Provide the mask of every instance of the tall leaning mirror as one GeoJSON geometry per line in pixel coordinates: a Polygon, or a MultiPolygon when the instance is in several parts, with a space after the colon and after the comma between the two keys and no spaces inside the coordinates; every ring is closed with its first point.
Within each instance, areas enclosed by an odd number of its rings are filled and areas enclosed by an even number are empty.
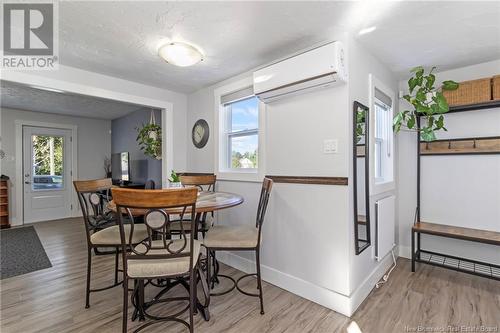
{"type": "Polygon", "coordinates": [[[353,170],[354,220],[355,250],[356,256],[370,246],[370,225],[369,202],[369,168],[368,148],[369,114],[369,108],[359,102],[355,101],[353,105],[353,170]]]}

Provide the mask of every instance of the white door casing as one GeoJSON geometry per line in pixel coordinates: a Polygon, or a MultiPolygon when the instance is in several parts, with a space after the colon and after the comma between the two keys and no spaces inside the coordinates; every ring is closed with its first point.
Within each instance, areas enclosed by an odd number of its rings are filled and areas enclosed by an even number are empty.
{"type": "Polygon", "coordinates": [[[72,159],[72,130],[41,127],[23,126],[23,203],[24,223],[29,223],[64,218],[72,216],[72,159]],[[35,141],[39,142],[38,147],[37,154],[34,149],[35,141]],[[40,163],[41,158],[46,162],[40,163]]]}

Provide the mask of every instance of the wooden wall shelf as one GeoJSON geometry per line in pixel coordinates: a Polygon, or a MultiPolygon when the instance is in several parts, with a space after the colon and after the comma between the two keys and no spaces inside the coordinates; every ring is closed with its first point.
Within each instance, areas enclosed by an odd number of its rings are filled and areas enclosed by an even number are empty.
{"type": "Polygon", "coordinates": [[[365,157],[365,153],[366,145],[364,144],[360,145],[359,143],[356,147],[357,157],[365,157]]]}
{"type": "Polygon", "coordinates": [[[452,155],[487,154],[500,154],[500,137],[480,137],[478,138],[468,138],[437,140],[430,142],[420,142],[420,155],[452,155]]]}
{"type": "Polygon", "coordinates": [[[448,113],[470,111],[500,107],[500,100],[494,100],[490,101],[481,103],[465,105],[453,106],[450,107],[448,113]]]}
{"type": "Polygon", "coordinates": [[[448,113],[455,113],[460,112],[473,111],[485,109],[489,109],[493,108],[500,107],[500,100],[494,100],[490,101],[481,103],[464,105],[454,106],[450,106],[448,112],[443,115],[445,115],[448,113]]]}

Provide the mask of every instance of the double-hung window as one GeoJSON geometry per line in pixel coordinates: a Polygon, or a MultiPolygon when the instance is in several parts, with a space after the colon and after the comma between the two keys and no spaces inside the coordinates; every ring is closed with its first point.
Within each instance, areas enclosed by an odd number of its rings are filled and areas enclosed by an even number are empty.
{"type": "Polygon", "coordinates": [[[393,142],[392,119],[392,99],[379,90],[375,88],[375,98],[374,102],[375,120],[374,143],[374,165],[375,183],[381,183],[388,182],[393,180],[392,169],[392,146],[393,142]]]}
{"type": "Polygon", "coordinates": [[[259,165],[259,100],[254,96],[252,86],[232,93],[221,96],[221,112],[222,120],[221,125],[223,125],[221,139],[222,141],[219,147],[221,156],[219,168],[226,172],[257,172],[259,165]]]}

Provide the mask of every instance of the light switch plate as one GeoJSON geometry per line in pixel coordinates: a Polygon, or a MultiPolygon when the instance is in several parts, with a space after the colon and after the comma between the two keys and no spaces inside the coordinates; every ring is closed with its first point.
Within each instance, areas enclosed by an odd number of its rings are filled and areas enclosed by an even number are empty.
{"type": "Polygon", "coordinates": [[[323,143],[323,153],[326,154],[334,154],[338,152],[338,140],[334,139],[325,139],[323,143]]]}

